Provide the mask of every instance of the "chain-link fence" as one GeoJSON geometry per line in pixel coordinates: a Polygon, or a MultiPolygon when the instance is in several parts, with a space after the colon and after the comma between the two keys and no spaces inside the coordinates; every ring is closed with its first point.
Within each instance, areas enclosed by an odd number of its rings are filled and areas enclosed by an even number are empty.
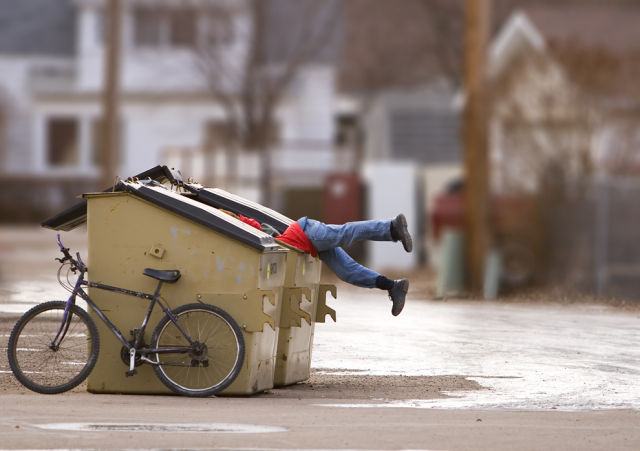
{"type": "Polygon", "coordinates": [[[547,217],[549,257],[545,278],[552,284],[600,296],[640,300],[640,177],[602,176],[591,180],[573,194],[549,207],[547,217]]]}

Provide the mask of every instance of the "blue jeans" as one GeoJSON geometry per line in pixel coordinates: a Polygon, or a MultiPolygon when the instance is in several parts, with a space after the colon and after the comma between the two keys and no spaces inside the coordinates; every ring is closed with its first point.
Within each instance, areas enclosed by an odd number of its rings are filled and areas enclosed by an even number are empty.
{"type": "Polygon", "coordinates": [[[304,217],[297,221],[318,252],[321,260],[343,281],[360,287],[371,288],[376,287],[376,280],[380,274],[354,261],[340,246],[349,246],[358,241],[368,240],[377,241],[392,241],[390,229],[391,220],[375,220],[351,222],[341,225],[328,225],[315,220],[304,217]]]}

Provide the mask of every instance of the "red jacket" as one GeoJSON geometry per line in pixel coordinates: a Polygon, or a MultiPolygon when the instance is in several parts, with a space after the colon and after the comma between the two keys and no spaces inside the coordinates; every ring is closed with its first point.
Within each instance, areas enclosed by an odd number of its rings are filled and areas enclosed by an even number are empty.
{"type": "Polygon", "coordinates": [[[284,232],[284,233],[276,237],[277,240],[296,248],[315,257],[318,255],[317,251],[310,240],[297,222],[293,222],[284,232]]]}
{"type": "MultiPolygon", "coordinates": [[[[304,252],[310,254],[316,258],[318,254],[317,251],[298,223],[294,221],[282,234],[275,237],[277,240],[304,252]]],[[[242,215],[238,215],[238,219],[247,224],[261,230],[261,226],[259,222],[254,219],[242,215]]]]}
{"type": "Polygon", "coordinates": [[[238,215],[238,219],[247,224],[251,226],[260,230],[261,230],[261,225],[257,220],[242,215],[238,215]]]}

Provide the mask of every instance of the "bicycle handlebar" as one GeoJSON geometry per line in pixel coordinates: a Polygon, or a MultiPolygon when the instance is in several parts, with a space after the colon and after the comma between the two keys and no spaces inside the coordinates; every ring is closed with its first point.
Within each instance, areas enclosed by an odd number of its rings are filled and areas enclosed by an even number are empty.
{"type": "Polygon", "coordinates": [[[73,258],[69,252],[69,248],[64,247],[61,238],[60,234],[57,234],[57,242],[60,250],[64,257],[54,259],[63,264],[67,261],[69,261],[71,265],[71,269],[74,273],[77,270],[84,272],[88,271],[87,268],[80,256],[79,252],[76,252],[76,259],[73,258]]]}

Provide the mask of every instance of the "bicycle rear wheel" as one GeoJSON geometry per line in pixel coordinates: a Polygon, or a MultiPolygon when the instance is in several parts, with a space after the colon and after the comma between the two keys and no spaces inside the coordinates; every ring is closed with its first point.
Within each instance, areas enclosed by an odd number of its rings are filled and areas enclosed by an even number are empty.
{"type": "Polygon", "coordinates": [[[188,352],[174,353],[156,353],[156,359],[160,364],[154,366],[154,370],[161,381],[169,388],[176,393],[189,396],[210,396],[218,393],[228,387],[235,379],[241,370],[244,359],[245,349],[243,334],[235,320],[225,311],[215,306],[206,304],[187,304],[173,311],[179,325],[198,345],[192,347],[187,339],[166,314],[154,330],[152,341],[154,348],[159,349],[170,347],[190,348],[188,352]]]}
{"type": "Polygon", "coordinates": [[[35,306],[23,315],[14,326],[8,342],[8,361],[14,375],[24,386],[33,391],[44,394],[56,394],[70,390],[85,380],[95,365],[99,350],[99,341],[98,332],[94,322],[84,310],[74,304],[69,312],[71,315],[69,325],[63,340],[58,347],[51,346],[63,321],[66,302],[52,301],[35,306]]]}

